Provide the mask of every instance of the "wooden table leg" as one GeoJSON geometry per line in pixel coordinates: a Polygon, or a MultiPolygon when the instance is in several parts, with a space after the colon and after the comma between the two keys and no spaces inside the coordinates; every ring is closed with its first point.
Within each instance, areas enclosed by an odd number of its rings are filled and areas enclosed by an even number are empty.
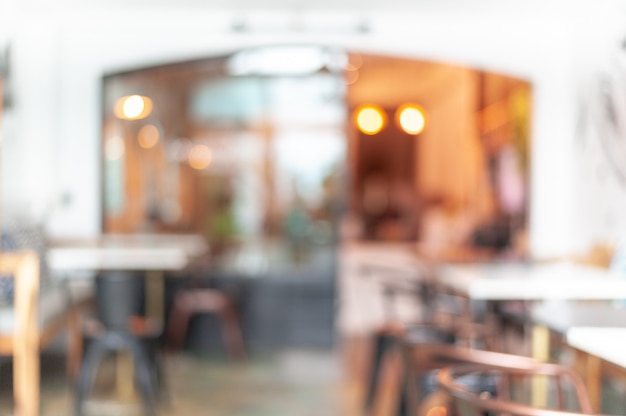
{"type": "Polygon", "coordinates": [[[601,385],[602,381],[601,376],[601,358],[586,353],[585,366],[585,380],[592,408],[595,412],[599,412],[601,409],[601,385]]]}
{"type": "Polygon", "coordinates": [[[124,401],[129,401],[133,399],[135,395],[134,384],[134,374],[133,361],[130,355],[125,352],[118,352],[116,359],[116,389],[118,398],[124,401]]]}
{"type": "MultiPolygon", "coordinates": [[[[542,325],[535,325],[532,330],[532,357],[543,362],[549,361],[550,339],[549,329],[542,325]]],[[[547,400],[547,380],[545,376],[537,376],[533,378],[532,385],[532,402],[534,406],[545,407],[547,400]]]]}
{"type": "Polygon", "coordinates": [[[546,326],[540,325],[534,325],[532,331],[532,357],[540,361],[545,362],[549,361],[550,355],[550,334],[549,330],[546,326]]]}
{"type": "Polygon", "coordinates": [[[146,314],[148,318],[151,318],[160,323],[164,322],[164,277],[162,271],[148,271],[146,278],[146,314]]]}

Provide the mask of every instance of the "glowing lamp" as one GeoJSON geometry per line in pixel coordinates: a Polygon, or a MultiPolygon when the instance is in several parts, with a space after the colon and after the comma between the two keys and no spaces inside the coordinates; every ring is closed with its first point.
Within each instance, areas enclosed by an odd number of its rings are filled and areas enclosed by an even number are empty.
{"type": "Polygon", "coordinates": [[[152,111],[153,103],[152,105],[152,100],[147,97],[138,95],[131,95],[129,96],[124,96],[117,100],[114,107],[114,113],[117,118],[128,120],[136,120],[146,118],[152,111]]]}
{"type": "Polygon", "coordinates": [[[160,134],[158,128],[151,124],[149,124],[144,126],[139,130],[137,140],[139,145],[144,149],[149,149],[155,146],[159,142],[160,134]]]}
{"type": "Polygon", "coordinates": [[[206,168],[211,164],[212,160],[212,154],[211,150],[207,145],[203,144],[195,144],[190,150],[188,154],[188,163],[191,168],[198,170],[202,170],[206,168]]]}
{"type": "Polygon", "coordinates": [[[422,108],[414,104],[405,104],[396,110],[396,122],[401,129],[408,134],[413,135],[419,135],[424,129],[426,124],[426,120],[424,112],[422,108]]]}
{"type": "Polygon", "coordinates": [[[358,108],[355,113],[356,125],[361,132],[368,135],[374,135],[380,132],[383,128],[386,122],[386,117],[384,112],[380,107],[372,105],[366,105],[358,108]]]}

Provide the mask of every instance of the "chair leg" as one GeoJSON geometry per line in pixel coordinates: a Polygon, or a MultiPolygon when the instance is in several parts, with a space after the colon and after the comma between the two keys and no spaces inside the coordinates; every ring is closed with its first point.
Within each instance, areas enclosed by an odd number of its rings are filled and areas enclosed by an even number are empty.
{"type": "Polygon", "coordinates": [[[172,352],[177,351],[183,348],[189,322],[191,316],[189,303],[185,297],[179,295],[175,300],[173,305],[168,324],[166,342],[168,350],[172,352]]]}
{"type": "Polygon", "coordinates": [[[164,357],[162,356],[156,343],[156,339],[150,339],[143,342],[147,355],[147,358],[151,368],[156,385],[156,394],[159,399],[169,400],[169,392],[164,369],[164,357]]]}
{"type": "Polygon", "coordinates": [[[13,386],[16,414],[27,416],[34,416],[40,413],[40,361],[38,339],[33,337],[24,336],[25,330],[21,334],[17,334],[14,340],[13,381],[13,386]]]}
{"type": "Polygon", "coordinates": [[[411,397],[412,392],[409,391],[410,388],[415,386],[414,380],[410,380],[411,374],[406,368],[403,371],[402,381],[398,398],[397,407],[397,416],[407,416],[415,414],[415,413],[410,412],[410,408],[412,407],[413,403],[411,403],[411,397]]]}
{"type": "Polygon", "coordinates": [[[145,350],[139,341],[130,337],[126,337],[124,340],[127,348],[131,353],[136,366],[135,367],[135,382],[141,394],[144,406],[145,416],[151,416],[155,415],[155,394],[157,386],[157,383],[155,379],[155,374],[146,356],[145,350]]]}
{"type": "Polygon", "coordinates": [[[67,325],[68,340],[67,349],[67,356],[66,369],[67,375],[70,380],[75,381],[80,373],[80,368],[83,352],[83,341],[80,312],[76,307],[68,314],[67,325]]]}
{"type": "Polygon", "coordinates": [[[161,400],[166,403],[171,400],[170,391],[165,374],[164,364],[163,357],[156,351],[154,359],[154,363],[155,375],[157,383],[157,392],[161,400]]]}
{"type": "Polygon", "coordinates": [[[378,388],[379,381],[383,358],[388,349],[393,345],[394,337],[388,334],[380,332],[375,335],[374,346],[374,350],[372,356],[372,360],[364,405],[365,414],[369,414],[372,410],[378,388]]]}
{"type": "Polygon", "coordinates": [[[415,370],[413,361],[411,358],[411,354],[410,347],[403,345],[401,349],[402,361],[402,384],[400,390],[400,396],[398,402],[398,416],[416,415],[419,407],[419,401],[422,394],[420,386],[421,380],[418,380],[418,375],[415,370]]]}
{"type": "Polygon", "coordinates": [[[96,339],[88,348],[84,362],[80,371],[76,390],[75,405],[75,416],[81,416],[83,413],[83,403],[87,396],[94,382],[98,367],[104,355],[108,349],[104,339],[96,339]]]}
{"type": "Polygon", "coordinates": [[[221,320],[221,326],[223,337],[229,351],[229,355],[233,358],[239,361],[244,361],[246,358],[246,353],[241,328],[236,310],[235,309],[232,304],[228,303],[219,313],[221,320]]]}

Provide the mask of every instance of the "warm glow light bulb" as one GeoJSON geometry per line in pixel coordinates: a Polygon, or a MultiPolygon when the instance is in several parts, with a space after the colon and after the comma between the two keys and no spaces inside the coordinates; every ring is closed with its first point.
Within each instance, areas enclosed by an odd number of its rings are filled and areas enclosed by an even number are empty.
{"type": "Polygon", "coordinates": [[[357,126],[361,132],[370,135],[374,135],[381,131],[385,124],[386,119],[383,110],[376,106],[371,105],[367,105],[359,108],[356,113],[356,120],[357,126]]]}
{"type": "Polygon", "coordinates": [[[396,114],[396,119],[399,127],[407,133],[407,134],[414,135],[420,134],[424,129],[426,124],[425,116],[423,110],[419,106],[412,104],[406,104],[399,108],[396,114]]]}
{"type": "Polygon", "coordinates": [[[212,154],[211,150],[207,145],[203,144],[195,144],[190,150],[188,156],[188,162],[190,166],[194,169],[198,170],[202,170],[206,168],[211,164],[212,160],[212,154]]]}
{"type": "Polygon", "coordinates": [[[124,101],[122,105],[122,112],[125,117],[129,119],[134,119],[141,115],[145,107],[144,101],[142,97],[138,95],[134,95],[127,97],[124,101]]]}
{"type": "Polygon", "coordinates": [[[145,149],[149,149],[155,146],[159,140],[159,136],[160,136],[158,128],[151,124],[149,124],[144,126],[139,130],[137,139],[140,146],[145,149]]]}
{"type": "Polygon", "coordinates": [[[115,103],[114,110],[115,116],[120,119],[133,120],[142,119],[148,116],[152,110],[152,101],[147,97],[137,95],[123,96],[115,103]]]}

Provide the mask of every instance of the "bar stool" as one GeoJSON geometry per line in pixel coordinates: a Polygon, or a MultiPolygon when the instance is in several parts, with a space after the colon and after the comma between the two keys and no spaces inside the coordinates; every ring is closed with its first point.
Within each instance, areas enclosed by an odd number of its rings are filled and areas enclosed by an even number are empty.
{"type": "Polygon", "coordinates": [[[79,375],[75,399],[75,415],[82,415],[84,402],[95,380],[98,367],[106,355],[125,351],[131,355],[134,365],[134,382],[140,393],[146,415],[154,415],[159,382],[162,377],[156,353],[156,342],[161,332],[159,325],[140,325],[134,317],[139,313],[142,292],[141,277],[131,272],[110,272],[100,274],[96,279],[96,311],[98,323],[89,327],[86,335],[92,339],[87,349],[79,375]]]}
{"type": "Polygon", "coordinates": [[[223,338],[231,357],[240,361],[245,360],[246,356],[242,333],[235,305],[228,295],[218,290],[209,288],[197,288],[180,291],[175,297],[169,319],[167,334],[167,347],[170,352],[180,350],[183,346],[187,333],[189,322],[194,315],[202,313],[215,313],[220,321],[223,338]]]}

